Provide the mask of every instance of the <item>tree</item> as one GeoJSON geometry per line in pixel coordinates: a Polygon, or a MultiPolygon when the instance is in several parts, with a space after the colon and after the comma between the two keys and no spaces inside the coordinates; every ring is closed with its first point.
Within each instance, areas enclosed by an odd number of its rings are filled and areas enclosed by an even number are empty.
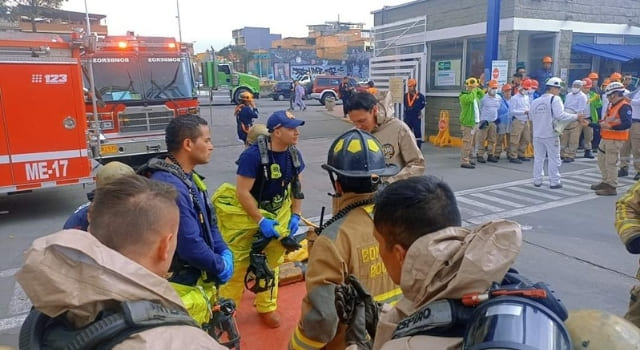
{"type": "Polygon", "coordinates": [[[32,26],[32,31],[37,32],[36,20],[41,17],[44,8],[59,9],[62,5],[63,2],[68,0],[13,0],[18,5],[23,5],[23,13],[20,13],[20,15],[26,16],[30,19],[32,26]]]}
{"type": "Polygon", "coordinates": [[[237,71],[246,72],[249,62],[252,58],[253,54],[244,47],[240,46],[232,45],[228,45],[216,53],[216,55],[223,57],[230,61],[234,63],[234,67],[237,71]]]}

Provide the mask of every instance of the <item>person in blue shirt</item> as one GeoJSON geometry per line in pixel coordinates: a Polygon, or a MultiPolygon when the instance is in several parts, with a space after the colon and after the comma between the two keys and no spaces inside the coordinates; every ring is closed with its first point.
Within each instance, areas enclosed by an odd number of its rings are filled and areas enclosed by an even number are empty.
{"type": "MultiPolygon", "coordinates": [[[[98,168],[96,175],[96,188],[101,187],[110,182],[120,177],[127,175],[134,175],[135,171],[129,166],[123,163],[116,161],[112,161],[98,168]]],[[[68,218],[63,226],[63,229],[76,229],[84,231],[88,231],[89,223],[88,213],[90,205],[93,200],[95,190],[93,190],[87,194],[88,201],[76,209],[72,215],[68,218]]]]}
{"type": "Polygon", "coordinates": [[[151,173],[150,178],[173,185],[178,192],[177,204],[180,211],[180,218],[176,251],[172,264],[170,282],[192,286],[197,285],[199,279],[206,282],[226,283],[233,273],[233,255],[220,235],[214,210],[209,201],[204,179],[193,170],[198,165],[208,163],[213,149],[209,127],[203,118],[193,115],[189,115],[172,119],[166,128],[165,138],[168,154],[166,160],[153,159],[148,162],[143,172],[151,173]]]}
{"type": "Polygon", "coordinates": [[[536,70],[532,76],[538,83],[538,91],[539,95],[544,94],[544,90],[546,85],[546,81],[554,76],[552,69],[552,58],[549,56],[545,56],[542,60],[542,68],[536,70]]]}
{"type": "MultiPolygon", "coordinates": [[[[300,179],[305,166],[299,151],[295,148],[299,135],[298,127],[304,125],[304,121],[296,119],[291,111],[275,111],[268,119],[267,128],[269,135],[269,146],[259,140],[244,151],[238,159],[237,178],[235,193],[242,218],[244,230],[238,231],[225,230],[231,224],[231,220],[223,224],[223,236],[234,254],[235,273],[229,281],[220,291],[223,297],[232,299],[239,305],[245,286],[245,273],[250,266],[250,251],[255,238],[271,240],[263,251],[266,257],[268,266],[273,272],[275,280],[274,286],[265,291],[256,291],[255,307],[263,323],[270,328],[277,328],[280,324],[280,317],[276,310],[277,306],[278,284],[277,278],[279,265],[283,262],[285,250],[284,242],[298,230],[301,212],[302,198],[300,179]]],[[[219,212],[223,212],[216,200],[219,191],[215,191],[214,202],[219,212]]]]}
{"type": "Polygon", "coordinates": [[[253,99],[253,96],[250,92],[246,91],[240,95],[240,101],[238,105],[235,109],[234,114],[236,116],[237,130],[238,138],[247,146],[247,134],[250,128],[253,124],[253,119],[258,119],[258,110],[253,99]]]}
{"type": "Polygon", "coordinates": [[[409,79],[407,83],[408,91],[405,95],[404,100],[404,121],[411,129],[415,137],[418,148],[421,148],[423,143],[421,126],[422,111],[425,106],[425,99],[424,95],[418,92],[416,88],[417,83],[415,79],[409,79]]]}

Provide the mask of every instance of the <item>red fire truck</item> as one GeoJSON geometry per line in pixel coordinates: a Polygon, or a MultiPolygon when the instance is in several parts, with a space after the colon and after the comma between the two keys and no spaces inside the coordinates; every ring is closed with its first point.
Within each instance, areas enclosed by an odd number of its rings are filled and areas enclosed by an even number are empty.
{"type": "Polygon", "coordinates": [[[14,192],[63,185],[93,182],[90,159],[87,146],[87,127],[83,93],[81,68],[78,59],[80,43],[66,43],[57,35],[23,33],[0,32],[0,193],[14,192]]]}
{"type": "MultiPolygon", "coordinates": [[[[164,136],[165,127],[172,118],[189,114],[199,114],[197,87],[195,81],[189,52],[172,38],[136,36],[132,34],[125,36],[109,36],[98,39],[95,51],[82,56],[85,87],[89,88],[89,64],[92,65],[96,94],[100,136],[100,148],[93,148],[93,157],[101,163],[116,159],[135,166],[141,164],[150,158],[166,151],[164,136]]],[[[94,121],[92,103],[88,98],[86,108],[91,128],[97,129],[94,121]]]]}

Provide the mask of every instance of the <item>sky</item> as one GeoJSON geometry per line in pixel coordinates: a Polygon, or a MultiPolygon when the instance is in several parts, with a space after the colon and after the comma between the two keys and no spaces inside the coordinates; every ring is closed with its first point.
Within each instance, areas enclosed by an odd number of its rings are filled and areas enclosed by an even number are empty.
{"type": "MultiPolygon", "coordinates": [[[[232,30],[247,27],[269,27],[272,34],[280,34],[284,37],[303,37],[307,35],[307,25],[321,24],[327,21],[339,21],[365,23],[365,28],[370,28],[373,23],[372,11],[408,2],[412,0],[368,0],[360,1],[338,0],[303,1],[263,0],[222,1],[218,0],[86,0],[89,13],[106,15],[104,22],[108,26],[109,34],[122,35],[131,30],[140,35],[157,36],[172,36],[178,39],[179,35],[177,15],[177,2],[180,8],[180,22],[183,42],[194,42],[196,52],[201,52],[212,46],[217,50],[233,43],[232,30]]],[[[62,9],[72,11],[85,12],[85,0],[69,0],[63,3],[62,9]]]]}

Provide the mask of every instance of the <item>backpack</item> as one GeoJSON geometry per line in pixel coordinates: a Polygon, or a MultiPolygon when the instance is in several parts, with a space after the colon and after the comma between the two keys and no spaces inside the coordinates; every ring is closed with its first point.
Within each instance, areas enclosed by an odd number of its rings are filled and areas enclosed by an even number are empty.
{"type": "Polygon", "coordinates": [[[52,318],[33,308],[28,315],[20,330],[19,341],[19,349],[24,350],[37,350],[44,349],[53,350],[60,349],[73,350],[92,349],[105,350],[110,349],[119,344],[134,334],[158,327],[180,325],[198,327],[195,321],[183,310],[168,308],[154,302],[144,300],[120,302],[115,308],[103,310],[93,322],[83,328],[77,329],[73,328],[65,318],[65,314],[52,318]]]}

